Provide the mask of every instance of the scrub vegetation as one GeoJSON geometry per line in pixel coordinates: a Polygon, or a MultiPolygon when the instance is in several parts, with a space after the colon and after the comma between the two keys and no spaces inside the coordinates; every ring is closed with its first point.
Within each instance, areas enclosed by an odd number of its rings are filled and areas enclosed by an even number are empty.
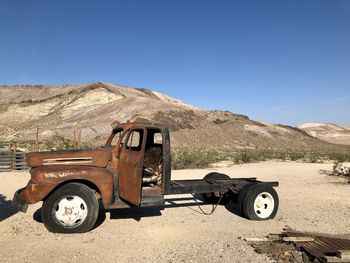
{"type": "MultiPolygon", "coordinates": [[[[247,149],[220,149],[202,148],[176,147],[171,150],[172,156],[172,169],[209,168],[211,164],[223,161],[230,161],[236,164],[241,164],[271,160],[290,161],[299,161],[309,163],[321,163],[325,161],[333,160],[336,164],[333,174],[342,173],[347,170],[341,170],[342,166],[341,162],[350,162],[350,147],[342,147],[331,149],[326,148],[314,150],[294,149],[271,149],[267,148],[247,149]]],[[[66,138],[57,134],[39,143],[39,151],[58,150],[68,150],[77,148],[76,143],[72,140],[66,138]]],[[[7,142],[0,142],[0,145],[8,145],[12,143],[16,143],[18,149],[24,151],[35,151],[36,148],[35,141],[17,141],[15,142],[9,141],[7,142]]],[[[80,148],[93,148],[99,145],[97,142],[82,142],[80,148]]]]}
{"type": "Polygon", "coordinates": [[[341,162],[350,161],[350,151],[346,151],[314,150],[315,151],[301,150],[275,149],[243,149],[225,150],[203,149],[180,148],[172,150],[172,159],[173,169],[200,168],[205,168],[210,167],[211,164],[222,161],[231,161],[236,164],[240,164],[270,160],[291,161],[299,161],[309,163],[321,163],[325,161],[333,160],[340,163],[341,162]]]}

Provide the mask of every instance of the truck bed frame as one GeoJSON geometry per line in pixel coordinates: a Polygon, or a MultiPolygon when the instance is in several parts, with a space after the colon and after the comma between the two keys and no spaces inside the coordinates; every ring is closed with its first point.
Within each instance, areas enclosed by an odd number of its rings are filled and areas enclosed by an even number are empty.
{"type": "Polygon", "coordinates": [[[265,182],[259,181],[253,177],[251,178],[242,178],[220,179],[206,179],[184,180],[172,180],[170,183],[170,188],[168,194],[177,194],[196,193],[200,193],[219,192],[223,193],[230,189],[234,193],[238,194],[241,189],[248,183],[262,183],[267,184],[274,187],[278,186],[278,182],[265,182]]]}

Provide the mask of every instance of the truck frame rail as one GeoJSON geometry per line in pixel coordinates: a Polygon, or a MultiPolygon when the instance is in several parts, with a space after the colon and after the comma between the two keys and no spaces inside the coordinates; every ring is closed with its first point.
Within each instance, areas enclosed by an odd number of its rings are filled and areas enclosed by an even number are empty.
{"type": "Polygon", "coordinates": [[[278,186],[278,182],[263,182],[258,180],[254,177],[250,178],[242,178],[220,179],[203,179],[181,180],[173,180],[170,182],[170,186],[168,194],[177,194],[196,193],[200,193],[219,192],[223,193],[227,191],[227,190],[231,190],[232,192],[237,193],[246,185],[250,183],[260,183],[269,185],[273,187],[278,186]]]}

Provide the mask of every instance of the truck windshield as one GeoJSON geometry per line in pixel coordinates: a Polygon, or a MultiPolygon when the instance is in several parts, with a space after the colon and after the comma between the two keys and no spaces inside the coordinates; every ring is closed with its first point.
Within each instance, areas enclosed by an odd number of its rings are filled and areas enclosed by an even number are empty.
{"type": "Polygon", "coordinates": [[[106,143],[107,146],[113,146],[117,145],[119,141],[123,134],[123,129],[121,128],[117,129],[114,129],[112,132],[112,133],[108,139],[106,143]]]}

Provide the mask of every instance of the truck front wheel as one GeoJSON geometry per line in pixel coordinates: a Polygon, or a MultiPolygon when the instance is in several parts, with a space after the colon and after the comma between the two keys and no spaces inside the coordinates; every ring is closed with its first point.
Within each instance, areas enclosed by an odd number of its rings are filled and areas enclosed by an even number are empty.
{"type": "Polygon", "coordinates": [[[90,188],[83,184],[77,183],[68,183],[54,191],[44,202],[42,208],[42,219],[45,226],[50,232],[69,233],[81,233],[89,231],[94,225],[98,217],[99,205],[94,193],[90,188]]]}

